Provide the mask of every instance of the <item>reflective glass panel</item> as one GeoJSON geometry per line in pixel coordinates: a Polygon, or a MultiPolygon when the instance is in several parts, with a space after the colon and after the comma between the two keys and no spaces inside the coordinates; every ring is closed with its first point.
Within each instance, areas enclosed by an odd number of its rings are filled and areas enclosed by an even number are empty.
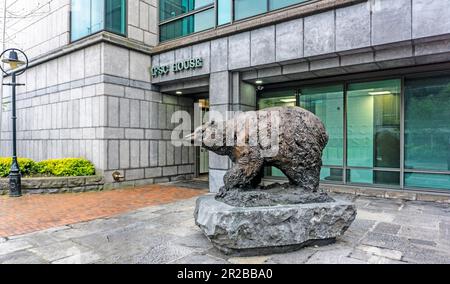
{"type": "Polygon", "coordinates": [[[222,25],[230,23],[232,19],[232,7],[231,2],[233,1],[227,0],[217,0],[217,9],[218,13],[217,17],[218,25],[222,25]]]}
{"type": "Polygon", "coordinates": [[[321,179],[322,181],[331,182],[343,182],[343,169],[341,168],[331,168],[323,167],[321,171],[321,179]]]}
{"type": "Polygon", "coordinates": [[[71,39],[76,40],[86,36],[91,33],[91,0],[72,0],[71,23],[71,39]]]}
{"type": "Polygon", "coordinates": [[[104,29],[105,25],[104,21],[105,13],[105,0],[91,0],[91,25],[90,34],[95,33],[104,29]]]}
{"type": "Polygon", "coordinates": [[[103,30],[108,30],[108,31],[120,34],[125,34],[126,20],[126,0],[72,0],[71,5],[72,5],[71,18],[71,40],[74,41],[103,30]]]}
{"type": "Polygon", "coordinates": [[[353,84],[348,85],[347,102],[348,106],[347,121],[348,166],[352,167],[366,167],[371,168],[375,167],[396,168],[400,168],[400,104],[401,80],[387,80],[383,81],[353,84]]]}
{"type": "Polygon", "coordinates": [[[442,77],[411,79],[405,81],[405,168],[410,169],[450,171],[450,76],[442,77]]]}
{"type": "Polygon", "coordinates": [[[268,7],[267,6],[267,0],[235,0],[234,3],[234,12],[235,20],[239,20],[260,14],[267,12],[268,7]]]}
{"type": "Polygon", "coordinates": [[[270,10],[274,10],[289,6],[300,3],[305,2],[310,0],[269,0],[270,10]]]}
{"type": "Polygon", "coordinates": [[[171,19],[170,18],[176,17],[183,14],[205,6],[214,3],[214,0],[159,0],[160,14],[160,21],[171,19]]]}
{"type": "Polygon", "coordinates": [[[165,24],[160,27],[160,42],[173,39],[193,33],[198,32],[212,28],[215,26],[215,18],[214,9],[210,9],[205,11],[197,13],[193,15],[165,24]]]}
{"type": "Polygon", "coordinates": [[[348,171],[347,176],[347,180],[349,183],[364,184],[385,185],[396,186],[400,186],[400,173],[398,172],[376,171],[367,169],[353,169],[348,171]]]}
{"type": "Polygon", "coordinates": [[[106,13],[105,18],[106,16],[105,23],[107,30],[115,33],[124,34],[126,33],[126,23],[125,25],[126,19],[126,0],[106,0],[106,13]]]}
{"type": "Polygon", "coordinates": [[[450,175],[425,174],[417,173],[405,173],[405,186],[408,187],[426,188],[431,189],[429,188],[438,189],[445,189],[450,190],[450,175]]]}
{"type": "Polygon", "coordinates": [[[334,86],[305,88],[301,89],[301,93],[299,101],[301,107],[310,111],[319,117],[325,125],[330,138],[328,145],[323,154],[323,162],[325,166],[343,166],[344,134],[344,98],[343,85],[336,85],[334,86]]]}

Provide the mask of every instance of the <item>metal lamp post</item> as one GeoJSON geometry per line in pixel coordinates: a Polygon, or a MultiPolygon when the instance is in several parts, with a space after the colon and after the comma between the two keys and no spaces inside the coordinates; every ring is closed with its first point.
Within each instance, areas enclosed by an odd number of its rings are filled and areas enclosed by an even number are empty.
{"type": "Polygon", "coordinates": [[[3,73],[7,76],[11,75],[11,83],[6,83],[2,85],[7,85],[12,87],[12,135],[13,133],[12,142],[13,148],[12,159],[12,163],[9,177],[10,193],[10,197],[18,197],[22,196],[21,179],[21,175],[19,166],[17,158],[17,134],[16,123],[17,119],[16,110],[16,86],[22,86],[25,84],[20,84],[16,82],[16,77],[24,73],[28,66],[29,61],[25,53],[18,49],[6,49],[0,56],[2,58],[2,62],[9,65],[10,69],[7,71],[1,65],[0,67],[3,73]],[[25,60],[19,60],[19,55],[20,53],[25,60]],[[7,57],[4,56],[8,53],[7,57]]]}

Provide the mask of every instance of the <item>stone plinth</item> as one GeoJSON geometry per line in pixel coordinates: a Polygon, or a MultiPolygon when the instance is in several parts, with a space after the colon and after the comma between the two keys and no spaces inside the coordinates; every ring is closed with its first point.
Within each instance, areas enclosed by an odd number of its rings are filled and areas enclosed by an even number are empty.
{"type": "Polygon", "coordinates": [[[199,198],[195,214],[196,222],[215,247],[226,254],[245,256],[280,253],[291,251],[314,245],[324,245],[332,243],[340,236],[344,234],[356,218],[356,207],[352,203],[341,201],[322,203],[287,205],[264,207],[234,207],[218,201],[212,195],[199,198]]]}

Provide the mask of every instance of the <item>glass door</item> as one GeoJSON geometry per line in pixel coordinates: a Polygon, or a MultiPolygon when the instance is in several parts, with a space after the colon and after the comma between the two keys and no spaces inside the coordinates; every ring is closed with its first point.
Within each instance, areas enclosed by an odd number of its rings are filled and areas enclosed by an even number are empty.
{"type": "MultiPolygon", "coordinates": [[[[202,147],[198,147],[197,154],[198,152],[197,163],[198,171],[199,175],[205,175],[209,173],[209,151],[202,147]]],[[[198,101],[199,106],[201,110],[201,117],[205,120],[203,121],[207,121],[207,117],[210,109],[209,102],[210,101],[206,99],[202,99],[198,101]]]]}

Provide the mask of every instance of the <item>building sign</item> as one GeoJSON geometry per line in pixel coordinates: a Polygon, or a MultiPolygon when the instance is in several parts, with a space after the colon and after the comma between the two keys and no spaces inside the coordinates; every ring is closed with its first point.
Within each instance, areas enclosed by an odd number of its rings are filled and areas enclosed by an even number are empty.
{"type": "Polygon", "coordinates": [[[177,62],[171,65],[157,66],[151,68],[151,74],[153,78],[157,78],[156,77],[168,75],[170,72],[177,73],[190,70],[199,69],[203,67],[203,58],[195,58],[186,60],[178,62],[177,62]]]}

